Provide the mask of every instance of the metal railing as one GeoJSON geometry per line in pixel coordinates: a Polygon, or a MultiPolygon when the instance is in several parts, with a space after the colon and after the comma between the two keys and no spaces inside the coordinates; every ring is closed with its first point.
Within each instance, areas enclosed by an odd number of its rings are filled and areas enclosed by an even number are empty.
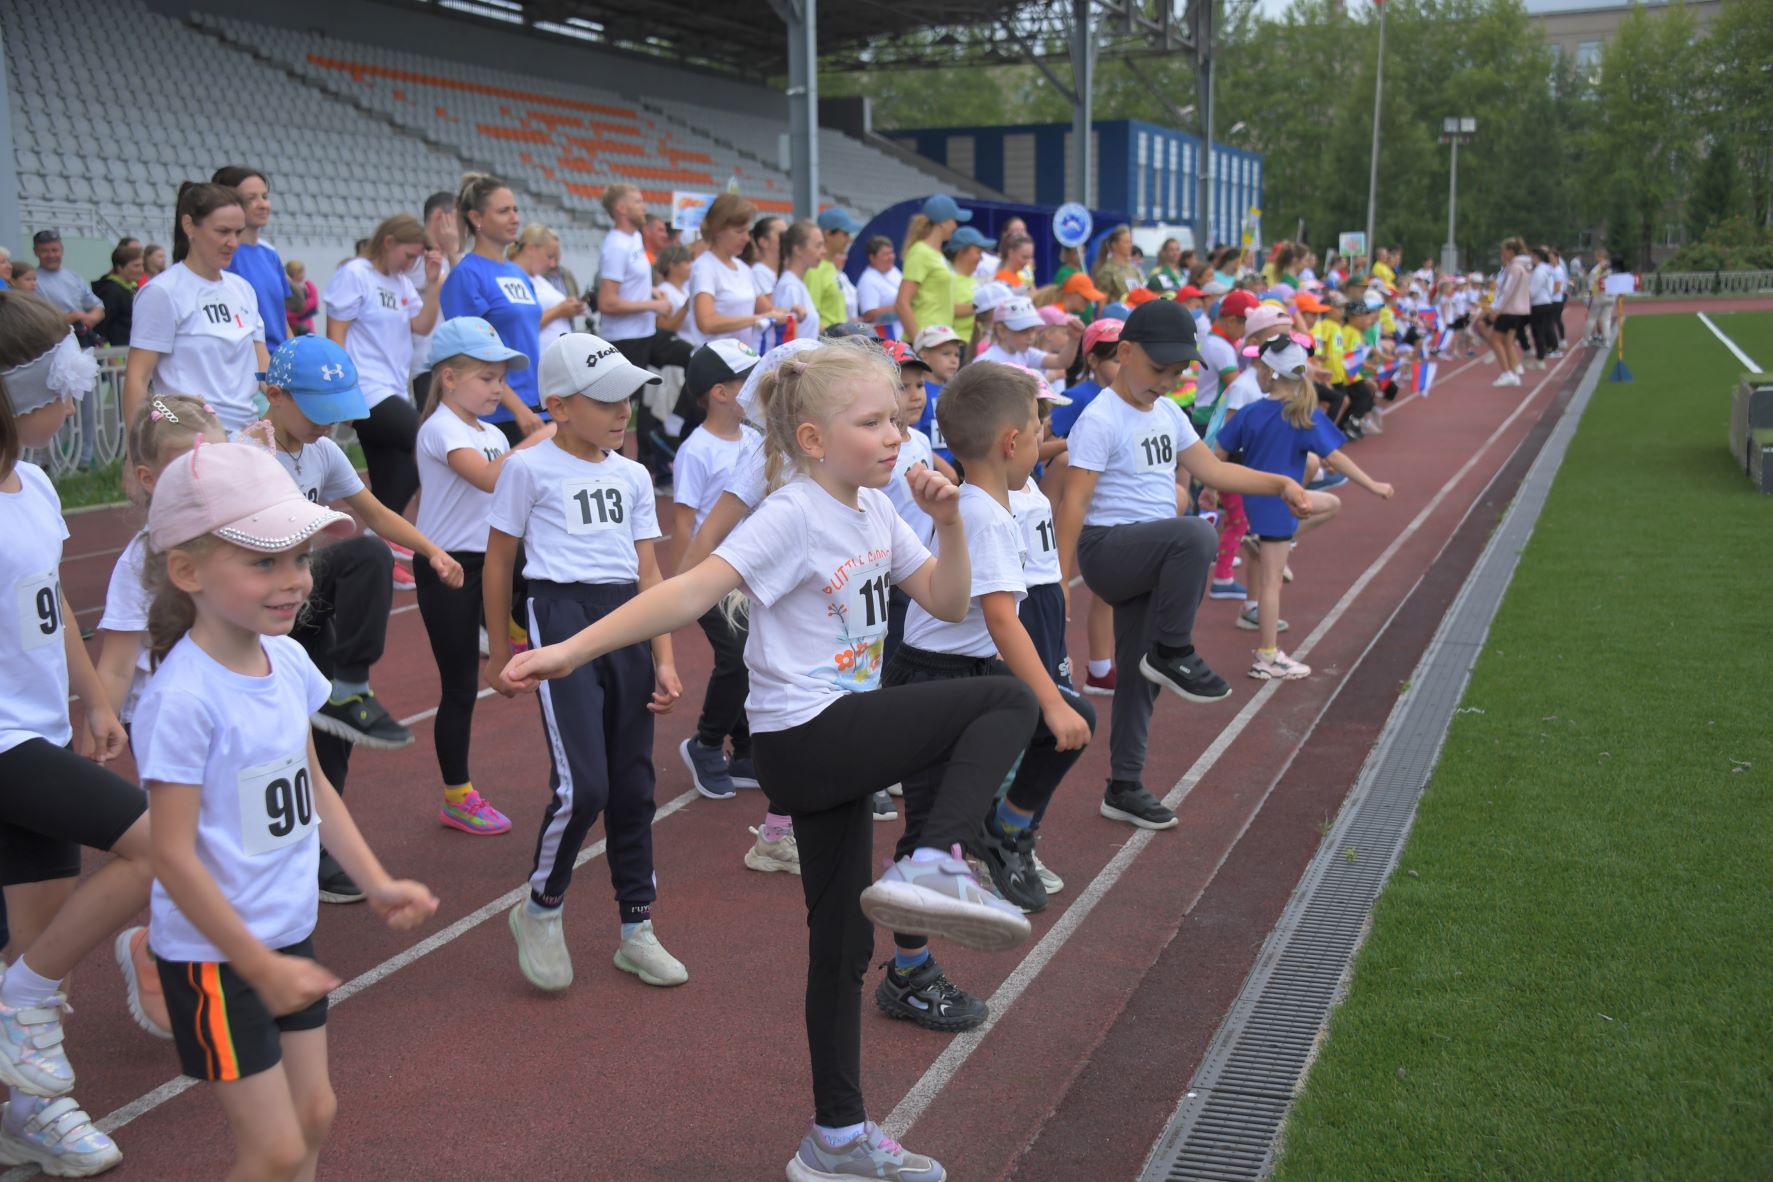
{"type": "Polygon", "coordinates": [[[1651,272],[1644,275],[1642,294],[1656,296],[1751,295],[1773,292],[1773,270],[1747,271],[1651,272]]]}
{"type": "Polygon", "coordinates": [[[65,476],[85,467],[102,467],[122,458],[125,445],[125,432],[122,420],[122,399],[127,348],[109,347],[93,351],[99,363],[99,382],[84,401],[88,406],[73,414],[46,447],[24,452],[25,459],[42,467],[53,477],[65,476]],[[87,434],[89,423],[92,434],[90,453],[88,457],[87,434]]]}

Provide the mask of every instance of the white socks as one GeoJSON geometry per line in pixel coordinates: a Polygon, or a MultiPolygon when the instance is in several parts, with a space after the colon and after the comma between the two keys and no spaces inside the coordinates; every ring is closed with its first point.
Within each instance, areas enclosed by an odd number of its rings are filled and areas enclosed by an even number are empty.
{"type": "Polygon", "coordinates": [[[0,984],[0,1001],[10,1008],[21,1009],[41,1006],[48,1002],[51,997],[60,992],[61,981],[44,978],[32,970],[22,957],[7,969],[4,982],[0,984]]]}

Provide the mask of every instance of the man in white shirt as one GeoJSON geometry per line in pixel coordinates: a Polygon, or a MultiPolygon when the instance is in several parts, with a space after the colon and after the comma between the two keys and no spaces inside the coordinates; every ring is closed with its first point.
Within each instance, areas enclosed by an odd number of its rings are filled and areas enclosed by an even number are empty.
{"type": "MultiPolygon", "coordinates": [[[[632,364],[656,372],[667,365],[687,368],[693,350],[690,344],[674,334],[657,328],[656,316],[672,312],[670,300],[654,285],[652,263],[642,232],[649,220],[644,199],[636,186],[615,183],[606,189],[602,200],[614,228],[605,236],[600,253],[597,299],[601,336],[632,364]]],[[[637,440],[642,460],[658,479],[668,470],[668,458],[658,453],[654,440],[658,420],[643,398],[638,405],[637,440]]],[[[663,246],[664,224],[661,220],[653,235],[663,246]]]]}

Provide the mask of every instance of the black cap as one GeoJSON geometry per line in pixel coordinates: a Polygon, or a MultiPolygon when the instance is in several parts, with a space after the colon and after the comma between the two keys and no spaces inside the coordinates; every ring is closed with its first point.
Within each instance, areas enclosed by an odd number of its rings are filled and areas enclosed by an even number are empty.
{"type": "Polygon", "coordinates": [[[53,229],[45,229],[36,232],[33,236],[33,244],[38,245],[62,241],[58,231],[53,229]]]}
{"type": "Polygon", "coordinates": [[[1170,366],[1201,359],[1196,344],[1196,326],[1189,309],[1177,302],[1159,299],[1147,301],[1136,308],[1126,317],[1119,338],[1123,342],[1134,342],[1140,346],[1157,366],[1170,366]]]}
{"type": "Polygon", "coordinates": [[[719,339],[702,345],[693,353],[686,368],[685,385],[691,397],[700,398],[715,386],[745,375],[759,362],[759,356],[744,343],[730,339],[719,339]]]}

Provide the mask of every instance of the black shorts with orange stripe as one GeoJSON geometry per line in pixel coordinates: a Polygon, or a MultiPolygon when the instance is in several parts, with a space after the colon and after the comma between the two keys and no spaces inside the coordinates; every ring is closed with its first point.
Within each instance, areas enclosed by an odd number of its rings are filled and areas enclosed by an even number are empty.
{"type": "MultiPolygon", "coordinates": [[[[280,1016],[272,1015],[254,989],[225,962],[181,962],[158,960],[157,965],[183,1073],[194,1078],[209,1081],[235,1081],[267,1070],[281,1062],[281,1034],[325,1027],[329,1001],[325,996],[299,1011],[280,1016]]],[[[281,954],[315,959],[312,937],[276,951],[281,954]]]]}

